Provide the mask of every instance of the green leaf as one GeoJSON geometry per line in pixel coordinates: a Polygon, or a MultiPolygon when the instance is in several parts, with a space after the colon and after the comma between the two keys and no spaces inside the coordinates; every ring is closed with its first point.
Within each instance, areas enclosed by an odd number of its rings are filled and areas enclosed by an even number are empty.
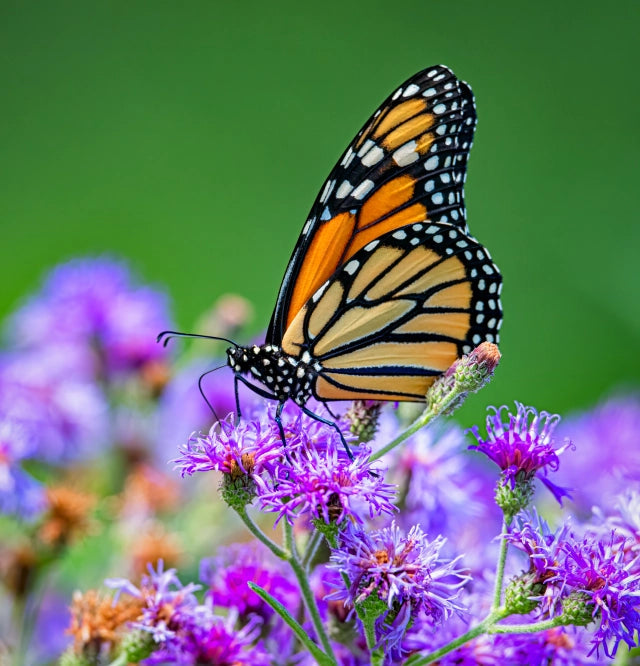
{"type": "Polygon", "coordinates": [[[266,591],[256,584],[249,582],[248,586],[266,602],[284,621],[293,631],[297,637],[301,642],[309,651],[316,660],[320,666],[337,666],[337,664],[312,641],[308,634],[303,628],[291,615],[283,605],[266,591]]]}

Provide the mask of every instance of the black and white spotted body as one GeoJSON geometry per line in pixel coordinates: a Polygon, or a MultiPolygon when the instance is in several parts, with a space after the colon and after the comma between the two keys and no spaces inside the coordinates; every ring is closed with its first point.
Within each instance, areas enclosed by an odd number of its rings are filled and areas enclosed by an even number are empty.
{"type": "Polygon", "coordinates": [[[237,376],[249,375],[260,382],[271,393],[270,397],[283,403],[290,399],[300,406],[304,406],[313,393],[313,386],[321,366],[306,353],[299,358],[294,357],[283,352],[278,346],[267,344],[260,346],[256,345],[244,347],[232,347],[227,350],[227,358],[228,364],[237,376]]]}

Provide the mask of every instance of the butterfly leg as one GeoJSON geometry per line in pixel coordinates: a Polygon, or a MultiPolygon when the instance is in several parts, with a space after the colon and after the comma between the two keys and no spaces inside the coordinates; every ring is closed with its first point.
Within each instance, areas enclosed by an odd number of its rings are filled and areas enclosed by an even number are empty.
{"type": "Polygon", "coordinates": [[[331,421],[320,416],[312,412],[306,407],[301,407],[302,411],[308,416],[316,420],[334,428],[340,437],[341,441],[350,460],[354,460],[353,454],[345,439],[343,434],[338,425],[335,421],[331,421]]]}

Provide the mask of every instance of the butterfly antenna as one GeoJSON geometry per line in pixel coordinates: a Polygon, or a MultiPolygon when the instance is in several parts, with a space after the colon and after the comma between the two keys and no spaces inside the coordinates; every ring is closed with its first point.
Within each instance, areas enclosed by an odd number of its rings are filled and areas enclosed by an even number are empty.
{"type": "Polygon", "coordinates": [[[211,403],[206,396],[204,392],[203,385],[203,379],[208,375],[226,366],[226,363],[221,365],[207,371],[201,374],[198,380],[198,387],[201,395],[203,399],[211,411],[216,421],[219,421],[219,418],[214,408],[211,403]]]}
{"type": "Polygon", "coordinates": [[[168,330],[160,333],[157,337],[157,342],[166,347],[171,339],[176,338],[196,338],[227,342],[237,348],[240,346],[230,339],[224,337],[204,335],[205,334],[186,333],[168,330]]]}

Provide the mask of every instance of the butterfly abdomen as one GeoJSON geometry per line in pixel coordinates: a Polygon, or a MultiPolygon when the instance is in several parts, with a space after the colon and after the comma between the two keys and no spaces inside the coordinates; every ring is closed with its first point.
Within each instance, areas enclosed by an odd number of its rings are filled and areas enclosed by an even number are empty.
{"type": "Polygon", "coordinates": [[[286,354],[279,346],[268,344],[260,346],[256,345],[244,347],[231,348],[227,349],[228,363],[235,373],[241,375],[249,375],[264,385],[274,398],[281,402],[291,399],[300,405],[304,405],[312,394],[317,375],[321,368],[320,364],[316,361],[306,352],[299,358],[286,354]]]}

